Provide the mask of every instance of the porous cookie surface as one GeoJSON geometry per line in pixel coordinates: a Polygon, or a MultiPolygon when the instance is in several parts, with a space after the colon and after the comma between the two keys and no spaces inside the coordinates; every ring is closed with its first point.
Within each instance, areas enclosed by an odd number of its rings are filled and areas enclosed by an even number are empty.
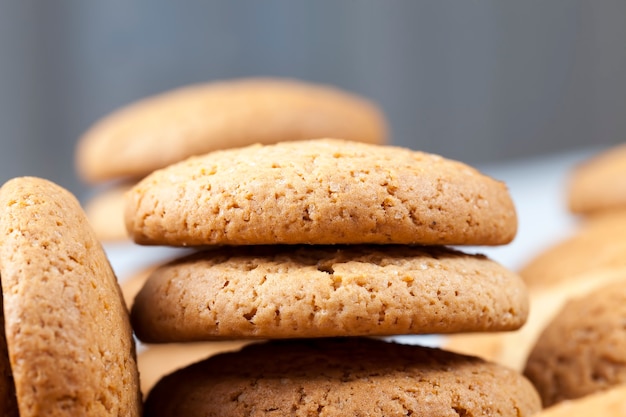
{"type": "Polygon", "coordinates": [[[359,96],[331,87],[290,80],[272,79],[242,79],[187,86],[136,102],[111,114],[94,125],[78,142],[76,159],[77,169],[82,178],[92,182],[121,177],[142,177],[153,171],[191,156],[219,149],[244,146],[256,143],[272,143],[288,140],[299,140],[331,136],[372,143],[384,143],[386,139],[386,124],[383,114],[373,103],[359,96]]]}
{"type": "Polygon", "coordinates": [[[573,170],[569,183],[568,196],[569,208],[573,213],[587,214],[615,208],[626,209],[626,144],[609,149],[579,165],[573,170]]]}
{"type": "Polygon", "coordinates": [[[127,194],[126,217],[127,229],[136,242],[146,244],[187,245],[227,244],[231,245],[295,243],[325,244],[388,243],[497,245],[510,242],[516,233],[517,221],[514,205],[504,184],[482,174],[467,165],[438,156],[396,147],[365,144],[333,139],[319,139],[221,151],[190,159],[153,173],[138,184],[127,194]]]}
{"type": "Polygon", "coordinates": [[[548,248],[533,258],[520,270],[520,274],[530,288],[540,289],[560,284],[581,274],[597,269],[613,268],[626,266],[626,210],[598,215],[586,220],[574,234],[548,248]]]}
{"type": "Polygon", "coordinates": [[[237,352],[218,355],[174,373],[160,381],[147,397],[145,416],[217,416],[266,415],[319,416],[439,416],[530,416],[540,409],[539,399],[531,384],[518,373],[474,357],[462,356],[435,349],[360,338],[347,339],[324,339],[274,342],[250,345],[237,352]]]}
{"type": "Polygon", "coordinates": [[[481,255],[468,255],[443,248],[384,245],[380,246],[331,246],[327,247],[295,246],[272,246],[229,248],[204,252],[176,261],[158,269],[137,296],[131,312],[131,319],[137,336],[144,342],[176,342],[222,338],[281,338],[376,335],[448,333],[462,331],[487,331],[516,329],[525,322],[528,311],[528,298],[520,277],[481,255]]]}
{"type": "Polygon", "coordinates": [[[69,192],[46,180],[25,177],[11,180],[0,189],[0,271],[4,301],[6,339],[15,386],[20,416],[138,416],[142,411],[133,339],[127,312],[114,274],[100,245],[96,239],[78,202],[69,192]]]}
{"type": "Polygon", "coordinates": [[[623,282],[618,282],[599,289],[585,296],[567,303],[550,324],[546,327],[529,356],[524,373],[536,386],[542,398],[544,406],[549,406],[563,400],[581,397],[626,382],[626,333],[623,326],[626,321],[626,288],[623,282]]]}

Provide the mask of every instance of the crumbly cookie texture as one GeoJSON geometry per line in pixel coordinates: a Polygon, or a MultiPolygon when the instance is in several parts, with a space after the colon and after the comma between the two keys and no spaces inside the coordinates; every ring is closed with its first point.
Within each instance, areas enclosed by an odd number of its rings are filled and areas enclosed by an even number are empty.
{"type": "Polygon", "coordinates": [[[285,79],[260,78],[232,80],[187,86],[138,101],[116,111],[98,122],[80,138],[76,152],[76,164],[79,175],[86,181],[97,182],[120,177],[140,178],[155,170],[195,155],[221,149],[244,146],[256,143],[274,143],[287,140],[300,140],[331,136],[369,143],[385,143],[387,139],[386,121],[382,112],[375,104],[364,98],[333,87],[285,79]]]}
{"type": "Polygon", "coordinates": [[[135,356],[135,348],[128,316],[115,275],[77,200],[63,188],[43,179],[24,177],[11,180],[0,189],[0,269],[4,306],[6,336],[20,416],[137,416],[141,414],[141,400],[135,356]]]}
{"type": "Polygon", "coordinates": [[[524,373],[533,382],[541,396],[544,406],[549,406],[564,400],[577,398],[621,384],[626,383],[626,333],[623,326],[626,321],[626,288],[623,282],[618,282],[597,290],[581,298],[570,301],[544,330],[537,342],[528,359],[524,373]]]}
{"type": "Polygon", "coordinates": [[[144,342],[177,342],[226,338],[278,338],[447,333],[463,331],[488,331],[517,329],[525,322],[528,312],[528,299],[524,284],[517,275],[483,256],[466,254],[441,247],[384,246],[271,246],[228,248],[203,252],[173,262],[158,269],[149,279],[136,298],[130,315],[137,336],[144,342]]]}
{"type": "Polygon", "coordinates": [[[350,415],[387,416],[413,415],[420,416],[530,416],[540,410],[539,399],[531,384],[518,373],[473,357],[463,356],[436,349],[391,343],[373,339],[349,338],[273,342],[248,345],[238,352],[218,355],[171,374],[160,381],[147,398],[145,415],[150,417],[189,416],[291,415],[296,416],[346,416],[350,415]]]}
{"type": "Polygon", "coordinates": [[[193,158],[153,173],[138,184],[127,194],[126,227],[136,243],[180,246],[297,243],[320,244],[394,243],[403,244],[497,245],[511,242],[518,228],[515,208],[505,185],[464,164],[433,155],[397,147],[364,144],[335,139],[318,139],[220,151],[193,158]]]}
{"type": "Polygon", "coordinates": [[[609,149],[587,160],[575,167],[569,179],[568,200],[570,210],[574,213],[586,215],[613,209],[626,209],[626,143],[609,149]]]}
{"type": "Polygon", "coordinates": [[[519,272],[522,277],[531,289],[540,289],[562,284],[584,273],[600,269],[626,267],[626,210],[603,213],[589,217],[583,222],[575,233],[541,252],[529,261],[519,272]]]}

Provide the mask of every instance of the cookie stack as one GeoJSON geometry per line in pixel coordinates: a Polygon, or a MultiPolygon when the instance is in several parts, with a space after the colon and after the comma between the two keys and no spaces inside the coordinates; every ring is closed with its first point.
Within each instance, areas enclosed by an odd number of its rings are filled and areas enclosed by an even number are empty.
{"type": "Polygon", "coordinates": [[[319,139],[218,151],[192,158],[157,171],[138,183],[127,195],[126,228],[135,241],[142,244],[200,247],[202,251],[162,266],[153,273],[135,299],[130,316],[138,339],[153,343],[229,339],[268,339],[272,341],[252,344],[237,352],[218,355],[167,376],[151,391],[146,403],[146,416],[270,414],[319,415],[530,415],[539,409],[539,399],[533,388],[519,373],[479,359],[425,347],[403,345],[369,338],[375,336],[509,330],[517,329],[526,321],[528,302],[524,284],[519,277],[484,256],[463,254],[442,245],[495,245],[508,243],[516,233],[516,214],[506,186],[461,163],[406,149],[331,139],[319,139]]]}
{"type": "Polygon", "coordinates": [[[386,122],[383,114],[374,104],[362,97],[333,87],[287,79],[253,78],[190,85],[144,99],[117,110],[94,124],[78,141],[75,160],[77,173],[84,182],[98,187],[84,207],[93,227],[101,240],[110,241],[128,239],[123,222],[123,194],[140,179],[155,170],[195,155],[221,149],[238,147],[259,143],[272,143],[333,136],[376,144],[385,143],[387,134],[386,122]]]}

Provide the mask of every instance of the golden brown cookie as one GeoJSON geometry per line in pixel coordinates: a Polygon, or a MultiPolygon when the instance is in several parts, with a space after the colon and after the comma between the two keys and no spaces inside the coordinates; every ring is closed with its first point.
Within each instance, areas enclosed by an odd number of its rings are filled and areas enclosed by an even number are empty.
{"type": "Polygon", "coordinates": [[[131,312],[131,318],[137,337],[144,342],[175,342],[238,338],[275,338],[450,333],[462,331],[486,331],[518,329],[526,320],[528,300],[524,284],[517,275],[483,256],[466,254],[441,247],[386,246],[270,246],[227,248],[194,254],[157,269],[137,296],[131,312]]]}
{"type": "Polygon", "coordinates": [[[292,340],[248,345],[238,352],[217,355],[167,376],[158,383],[148,396],[145,406],[146,417],[197,416],[287,415],[302,416],[438,416],[530,416],[540,410],[539,399],[531,384],[517,372],[471,357],[458,355],[442,350],[362,338],[326,339],[292,340]]]}
{"type": "Polygon", "coordinates": [[[626,286],[626,267],[619,268],[596,269],[572,278],[560,284],[537,291],[530,291],[530,308],[527,321],[521,329],[513,332],[500,332],[447,335],[442,345],[446,349],[464,354],[470,354],[522,371],[525,365],[529,354],[542,331],[569,299],[581,297],[603,286],[620,282],[626,286]]]}
{"type": "Polygon", "coordinates": [[[613,387],[605,391],[595,393],[573,400],[564,401],[546,409],[539,413],[536,417],[588,417],[593,416],[616,417],[626,417],[626,384],[613,387]]]}
{"type": "Polygon", "coordinates": [[[11,180],[0,189],[0,272],[3,294],[6,337],[20,416],[137,416],[141,414],[141,400],[132,334],[127,312],[114,273],[77,200],[69,192],[50,182],[38,178],[24,177],[11,180]]]}
{"type": "Polygon", "coordinates": [[[535,256],[520,270],[520,274],[531,289],[541,289],[560,284],[572,278],[595,269],[618,268],[626,265],[626,210],[594,216],[582,223],[577,231],[569,237],[557,243],[535,256]]]}
{"type": "Polygon", "coordinates": [[[524,373],[536,387],[542,398],[544,406],[549,406],[564,400],[577,398],[626,382],[626,332],[624,326],[626,322],[626,287],[622,281],[601,288],[583,297],[569,301],[544,330],[529,356],[524,373]]]}
{"type": "Polygon", "coordinates": [[[308,139],[331,136],[371,143],[386,143],[387,131],[384,115],[373,103],[359,96],[331,87],[292,80],[262,79],[243,79],[187,86],[138,101],[114,112],[97,123],[79,139],[76,156],[78,174],[86,181],[96,182],[123,177],[141,178],[151,172],[191,156],[220,149],[245,146],[255,143],[275,143],[280,141],[308,139]]]}
{"type": "Polygon", "coordinates": [[[125,193],[130,189],[133,184],[128,184],[124,183],[113,186],[99,192],[89,199],[84,205],[84,209],[90,224],[98,239],[103,242],[123,241],[129,239],[124,220],[125,200],[125,193]]]}
{"type": "Polygon", "coordinates": [[[126,223],[128,231],[137,243],[182,246],[208,245],[293,244],[301,243],[320,244],[393,243],[412,244],[496,245],[510,242],[516,233],[517,219],[513,203],[505,185],[461,163],[438,156],[396,147],[365,144],[334,139],[319,139],[219,151],[176,164],[152,174],[140,182],[127,194],[126,223]]]}
{"type": "Polygon", "coordinates": [[[606,210],[619,209],[626,209],[626,143],[602,152],[578,165],[573,171],[569,182],[568,197],[569,207],[572,212],[586,215],[606,210]]]}
{"type": "Polygon", "coordinates": [[[164,376],[176,370],[219,353],[237,350],[251,341],[238,341],[221,341],[172,344],[158,344],[144,345],[145,349],[138,353],[137,361],[140,375],[141,375],[141,390],[146,395],[154,385],[164,376]]]}

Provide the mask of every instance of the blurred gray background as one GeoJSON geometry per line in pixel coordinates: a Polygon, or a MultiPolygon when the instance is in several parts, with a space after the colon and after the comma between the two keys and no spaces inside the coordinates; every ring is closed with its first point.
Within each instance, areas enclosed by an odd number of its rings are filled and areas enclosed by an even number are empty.
{"type": "Polygon", "coordinates": [[[188,83],[253,75],[286,76],[333,84],[369,97],[381,105],[390,120],[394,144],[437,153],[475,165],[624,142],[626,129],[626,1],[610,1],[358,1],[354,0],[203,2],[182,2],[113,0],[108,2],[0,0],[0,183],[19,175],[34,175],[51,179],[81,196],[87,189],[74,174],[73,155],[76,140],[96,119],[133,100],[188,83]]]}

